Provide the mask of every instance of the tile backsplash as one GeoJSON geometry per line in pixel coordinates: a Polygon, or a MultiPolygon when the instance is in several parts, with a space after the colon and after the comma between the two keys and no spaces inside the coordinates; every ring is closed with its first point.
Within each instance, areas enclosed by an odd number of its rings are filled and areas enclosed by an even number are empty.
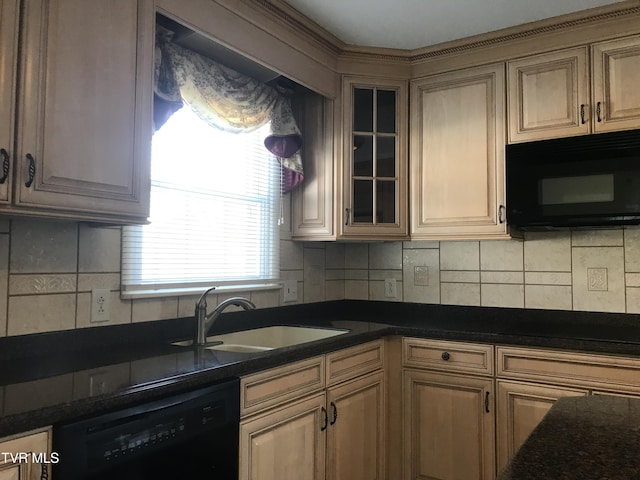
{"type": "MultiPolygon", "coordinates": [[[[298,301],[284,303],[281,290],[243,292],[260,308],[297,303],[344,299],[363,299],[431,303],[613,312],[640,313],[640,227],[622,229],[526,233],[524,240],[500,241],[339,243],[295,242],[285,232],[280,242],[281,280],[297,281],[298,301]],[[396,281],[396,298],[385,297],[385,280],[396,281]]],[[[0,220],[0,336],[23,334],[192,316],[196,296],[126,300],[120,299],[120,263],[121,231],[119,227],[100,228],[77,223],[30,219],[0,220]],[[104,288],[111,291],[111,314],[108,323],[91,323],[90,307],[91,289],[104,288]]],[[[212,304],[225,298],[219,294],[210,300],[212,304]]]]}

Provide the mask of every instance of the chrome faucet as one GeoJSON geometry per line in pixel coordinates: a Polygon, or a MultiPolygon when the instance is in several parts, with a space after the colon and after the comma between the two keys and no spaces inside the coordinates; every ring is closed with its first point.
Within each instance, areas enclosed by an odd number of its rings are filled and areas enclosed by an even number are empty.
{"type": "Polygon", "coordinates": [[[199,345],[205,345],[207,334],[220,314],[229,306],[232,305],[241,307],[245,310],[256,309],[255,304],[249,300],[243,297],[233,297],[225,300],[218,304],[214,310],[209,314],[207,314],[207,305],[206,298],[209,293],[215,289],[215,286],[204,291],[195,304],[195,316],[197,324],[197,330],[194,344],[199,345]]]}

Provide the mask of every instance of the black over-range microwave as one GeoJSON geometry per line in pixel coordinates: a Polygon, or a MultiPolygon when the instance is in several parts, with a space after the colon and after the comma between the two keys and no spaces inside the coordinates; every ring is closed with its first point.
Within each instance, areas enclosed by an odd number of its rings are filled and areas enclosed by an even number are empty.
{"type": "Polygon", "coordinates": [[[640,224],[640,130],[598,134],[507,145],[506,150],[506,183],[507,223],[522,229],[547,229],[559,227],[590,227],[633,224],[640,224]]]}

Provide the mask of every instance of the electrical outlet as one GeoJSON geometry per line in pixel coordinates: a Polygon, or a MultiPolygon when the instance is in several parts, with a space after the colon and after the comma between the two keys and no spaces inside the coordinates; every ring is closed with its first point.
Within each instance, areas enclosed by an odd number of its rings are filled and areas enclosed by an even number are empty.
{"type": "Polygon", "coordinates": [[[297,280],[288,280],[283,283],[284,292],[283,297],[284,302],[293,302],[297,301],[298,297],[297,290],[297,280]]]}
{"type": "Polygon", "coordinates": [[[397,296],[397,291],[396,280],[394,279],[385,279],[384,282],[385,297],[390,298],[396,298],[397,296]]]}
{"type": "Polygon", "coordinates": [[[111,293],[109,289],[93,289],[91,295],[91,323],[100,322],[105,322],[110,320],[110,305],[111,293]]]}

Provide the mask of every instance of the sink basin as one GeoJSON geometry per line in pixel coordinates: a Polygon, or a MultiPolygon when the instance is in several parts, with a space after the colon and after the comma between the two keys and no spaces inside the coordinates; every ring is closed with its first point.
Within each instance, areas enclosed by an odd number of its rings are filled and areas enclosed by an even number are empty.
{"type": "MultiPolygon", "coordinates": [[[[207,337],[207,349],[246,353],[264,351],[296,345],[340,335],[350,331],[345,329],[290,326],[270,326],[207,337]]],[[[194,342],[190,340],[180,342],[175,342],[174,345],[189,346],[194,342]]]]}

